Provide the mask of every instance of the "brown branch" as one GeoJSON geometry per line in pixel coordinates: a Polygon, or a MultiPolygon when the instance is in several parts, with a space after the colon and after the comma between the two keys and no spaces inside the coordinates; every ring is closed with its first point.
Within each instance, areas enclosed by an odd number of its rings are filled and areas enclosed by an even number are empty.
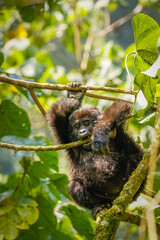
{"type": "Polygon", "coordinates": [[[89,34],[88,33],[88,37],[85,44],[84,48],[83,57],[80,65],[80,69],[84,72],[86,70],[88,62],[89,57],[89,53],[91,49],[92,44],[94,37],[94,35],[91,27],[89,34]]]}
{"type": "Polygon", "coordinates": [[[109,25],[105,28],[104,29],[99,31],[97,35],[97,37],[103,37],[109,33],[110,32],[111,32],[122,25],[128,21],[135,15],[142,11],[143,7],[141,4],[137,4],[135,8],[127,15],[121,18],[110,25],[109,25]]]}
{"type": "Polygon", "coordinates": [[[91,93],[86,92],[85,95],[86,96],[99,99],[107,100],[112,101],[121,100],[126,102],[133,103],[133,102],[119,98],[107,96],[104,96],[91,93]]]}
{"type": "Polygon", "coordinates": [[[74,27],[74,41],[75,47],[76,57],[78,65],[80,65],[82,57],[81,50],[81,46],[80,31],[80,22],[79,18],[80,18],[78,11],[76,8],[76,1],[73,8],[75,16],[74,27]]]}
{"type": "Polygon", "coordinates": [[[46,116],[46,113],[44,109],[40,103],[33,89],[28,89],[34,101],[38,107],[44,117],[46,116]]]}
{"type": "Polygon", "coordinates": [[[29,146],[21,145],[17,145],[1,142],[0,143],[0,148],[4,148],[11,149],[18,151],[57,151],[59,150],[72,148],[77,147],[83,144],[90,142],[90,138],[88,138],[84,140],[75,141],[77,142],[72,142],[67,144],[63,144],[54,146],[29,146]]]}
{"type": "Polygon", "coordinates": [[[83,90],[87,91],[88,90],[101,91],[105,91],[117,93],[128,94],[135,95],[136,97],[137,92],[135,91],[119,89],[112,88],[108,87],[90,86],[81,86],[74,88],[67,85],[56,84],[40,83],[35,82],[31,82],[24,80],[12,79],[14,78],[7,77],[3,75],[0,75],[0,82],[2,82],[10,84],[17,86],[20,86],[29,89],[35,88],[40,89],[58,90],[60,91],[65,90],[75,90],[75,91],[79,90],[83,90]]]}

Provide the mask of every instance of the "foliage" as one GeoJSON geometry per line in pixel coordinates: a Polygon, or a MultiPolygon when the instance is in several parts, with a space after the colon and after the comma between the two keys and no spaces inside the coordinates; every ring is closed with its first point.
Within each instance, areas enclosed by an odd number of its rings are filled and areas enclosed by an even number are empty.
{"type": "MultiPolygon", "coordinates": [[[[83,1],[41,1],[37,4],[29,5],[28,1],[10,1],[4,0],[0,14],[0,60],[1,72],[15,79],[22,79],[44,83],[51,83],[66,84],[71,81],[79,81],[83,84],[97,86],[108,86],[129,89],[128,79],[124,62],[127,54],[136,50],[135,60],[128,58],[127,63],[132,78],[134,77],[134,87],[142,92],[143,97],[138,93],[133,112],[133,116],[129,126],[140,136],[143,146],[148,147],[151,142],[149,126],[153,129],[155,121],[155,109],[160,93],[160,80],[158,42],[160,35],[159,25],[150,16],[143,14],[138,14],[133,19],[133,26],[135,42],[126,49],[105,37],[98,37],[98,33],[104,28],[106,23],[105,14],[109,14],[117,9],[122,5],[128,4],[127,1],[100,1],[95,2],[91,0],[83,1]],[[86,41],[91,45],[88,51],[86,41]]],[[[55,152],[17,152],[11,151],[12,158],[8,160],[10,165],[16,169],[12,174],[6,176],[5,172],[0,175],[0,214],[1,218],[0,229],[0,239],[30,239],[34,240],[49,239],[75,239],[79,240],[84,239],[88,240],[94,238],[94,224],[89,211],[77,207],[71,200],[67,191],[68,179],[66,175],[68,167],[63,154],[55,152]],[[16,168],[13,162],[13,155],[16,160],[16,168]]],[[[21,145],[27,145],[46,146],[51,145],[51,136],[44,120],[38,111],[30,94],[27,89],[22,87],[0,84],[0,95],[2,99],[0,106],[0,133],[1,141],[21,145]]],[[[53,91],[35,90],[36,95],[45,109],[47,109],[62,96],[63,92],[53,91]]],[[[107,101],[86,98],[83,103],[97,106],[102,109],[108,105],[107,101]]],[[[155,173],[154,191],[158,192],[159,174],[155,173]]],[[[151,6],[153,1],[138,1],[146,6],[151,6]]],[[[159,2],[154,0],[154,5],[159,9],[159,2]]],[[[159,215],[159,208],[155,209],[157,220],[159,215]]],[[[128,100],[133,100],[130,96],[126,96],[128,100]]],[[[0,153],[0,161],[4,155],[0,153]]],[[[4,153],[8,156],[9,149],[4,153]]],[[[118,98],[117,93],[112,94],[118,98]]],[[[105,93],[101,91],[101,95],[105,93]]]]}

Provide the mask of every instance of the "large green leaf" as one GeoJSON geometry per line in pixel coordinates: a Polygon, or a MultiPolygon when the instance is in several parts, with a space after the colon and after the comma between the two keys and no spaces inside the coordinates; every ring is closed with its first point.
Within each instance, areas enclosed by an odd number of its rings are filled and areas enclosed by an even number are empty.
{"type": "MultiPolygon", "coordinates": [[[[144,14],[137,14],[133,19],[134,36],[135,38],[136,50],[137,54],[135,58],[135,82],[139,87],[142,91],[148,103],[147,108],[144,110],[147,111],[152,108],[153,108],[153,104],[155,99],[156,89],[157,84],[160,80],[158,74],[158,63],[154,64],[156,61],[158,57],[158,47],[157,47],[159,36],[160,38],[160,29],[158,24],[150,17],[144,14]],[[157,71],[157,76],[156,74],[157,71]]],[[[138,115],[139,115],[140,119],[142,117],[147,117],[143,115],[144,111],[140,111],[138,115]]]]}
{"type": "MultiPolygon", "coordinates": [[[[40,152],[36,152],[39,157],[43,163],[49,167],[54,169],[54,170],[58,171],[58,153],[55,151],[38,151],[40,152]]],[[[52,144],[47,138],[41,137],[36,137],[34,138],[37,144],[41,146],[45,146],[52,145],[52,144]]]]}
{"type": "MultiPolygon", "coordinates": [[[[43,240],[44,239],[50,239],[50,237],[47,238],[47,236],[54,236],[56,230],[57,220],[55,215],[54,214],[54,207],[48,199],[42,194],[38,196],[39,197],[35,200],[38,202],[39,216],[39,217],[36,223],[32,226],[31,225],[31,230],[33,233],[35,237],[35,239],[43,240]]],[[[23,239],[23,234],[22,237],[19,239],[23,239]]]]}
{"type": "Polygon", "coordinates": [[[12,222],[9,218],[7,220],[4,216],[4,218],[2,217],[1,221],[4,221],[5,223],[5,224],[0,230],[3,235],[4,235],[5,239],[10,240],[15,239],[18,235],[18,230],[16,228],[16,224],[12,222]]]}
{"type": "Polygon", "coordinates": [[[80,235],[84,237],[84,239],[92,240],[94,238],[93,227],[91,223],[90,218],[86,213],[84,210],[78,209],[76,206],[69,204],[65,206],[60,207],[62,208],[60,209],[65,212],[65,214],[69,217],[71,221],[73,226],[80,235]]]}
{"type": "Polygon", "coordinates": [[[59,192],[63,194],[65,197],[69,198],[69,195],[67,190],[68,182],[69,182],[67,176],[65,174],[59,173],[52,173],[54,174],[50,175],[51,182],[55,185],[59,192]]]}
{"type": "Polygon", "coordinates": [[[28,117],[25,111],[17,106],[10,100],[3,100],[0,106],[0,137],[1,137],[9,135],[13,135],[17,136],[24,137],[24,138],[29,136],[31,132],[30,126],[30,122],[28,117]]]}
{"type": "MultiPolygon", "coordinates": [[[[17,209],[22,221],[27,223],[28,224],[32,225],[32,224],[36,222],[39,216],[39,211],[37,207],[38,206],[37,202],[34,201],[34,200],[27,198],[23,198],[19,200],[17,209]]],[[[21,226],[20,223],[18,227],[21,229],[21,226]]],[[[22,222],[21,224],[23,225],[22,222]]]]}
{"type": "Polygon", "coordinates": [[[157,56],[158,55],[158,51],[157,46],[158,39],[160,35],[160,31],[158,23],[153,19],[147,15],[143,14],[139,14],[135,16],[132,21],[133,25],[135,41],[136,46],[136,50],[142,57],[146,55],[150,56],[150,58],[148,58],[148,61],[152,63],[154,59],[152,59],[156,56],[152,55],[154,52],[157,56]],[[142,51],[143,49],[144,51],[144,52],[142,51]]]}

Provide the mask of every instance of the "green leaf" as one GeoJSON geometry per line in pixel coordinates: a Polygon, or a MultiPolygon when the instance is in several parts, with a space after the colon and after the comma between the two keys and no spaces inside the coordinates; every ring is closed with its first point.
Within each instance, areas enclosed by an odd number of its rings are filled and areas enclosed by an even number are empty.
{"type": "Polygon", "coordinates": [[[160,207],[157,207],[154,212],[155,214],[155,219],[156,223],[160,224],[160,207]]]}
{"type": "Polygon", "coordinates": [[[52,201],[53,203],[57,203],[59,199],[60,200],[61,200],[59,192],[58,192],[56,187],[51,183],[43,182],[42,184],[42,188],[44,189],[48,196],[48,199],[52,201]]]}
{"type": "Polygon", "coordinates": [[[27,198],[23,198],[21,199],[20,199],[17,209],[18,212],[21,218],[24,222],[26,222],[31,225],[32,224],[36,222],[39,216],[39,210],[37,208],[38,205],[37,202],[31,199],[27,198]]]}
{"type": "Polygon", "coordinates": [[[158,78],[156,79],[146,75],[141,72],[147,71],[150,66],[150,65],[143,60],[141,56],[137,55],[135,59],[135,74],[136,74],[135,78],[135,82],[143,92],[143,93],[145,97],[148,102],[153,102],[155,96],[156,90],[156,86],[159,80],[158,78]]]}
{"type": "Polygon", "coordinates": [[[7,198],[11,197],[14,191],[15,190],[11,189],[5,192],[1,193],[0,194],[0,202],[1,202],[7,198]]]}
{"type": "Polygon", "coordinates": [[[156,92],[155,97],[160,97],[160,84],[157,84],[156,87],[156,92]]]}
{"type": "Polygon", "coordinates": [[[93,227],[91,223],[91,219],[90,218],[86,213],[84,210],[81,210],[76,207],[76,206],[69,204],[67,206],[63,206],[62,205],[61,210],[65,212],[65,214],[69,217],[71,221],[73,226],[80,235],[86,237],[84,238],[92,240],[94,238],[93,227]]]}
{"type": "MultiPolygon", "coordinates": [[[[31,228],[32,228],[32,233],[33,231],[35,235],[35,239],[39,239],[41,240],[46,239],[48,238],[45,236],[54,236],[56,230],[57,222],[56,216],[54,214],[54,205],[43,195],[45,194],[40,194],[37,199],[39,211],[39,217],[37,221],[31,228]]],[[[54,239],[59,239],[57,238],[56,238],[54,239]]],[[[49,238],[51,237],[48,237],[49,238]]]]}
{"type": "Polygon", "coordinates": [[[146,117],[146,115],[144,115],[143,116],[143,120],[139,122],[141,124],[148,125],[152,127],[154,127],[155,123],[155,113],[154,113],[150,114],[150,115],[146,117]],[[145,116],[145,119],[144,117],[145,116]]]}
{"type": "Polygon", "coordinates": [[[20,8],[19,13],[20,11],[21,18],[22,16],[23,21],[29,22],[29,23],[33,21],[35,17],[36,11],[36,6],[34,5],[30,5],[32,6],[27,6],[20,8]]]}
{"type": "MultiPolygon", "coordinates": [[[[17,231],[16,227],[15,223],[14,223],[8,219],[9,220],[5,220],[5,224],[3,228],[0,229],[1,232],[7,240],[11,240],[16,238],[18,235],[18,229],[17,231]]],[[[3,217],[1,220],[4,221],[3,217]]]]}
{"type": "Polygon", "coordinates": [[[142,74],[138,74],[135,78],[135,82],[140,88],[142,90],[145,97],[147,101],[151,104],[153,103],[156,91],[156,86],[159,80],[158,79],[154,79],[146,75],[142,74]]]}
{"type": "Polygon", "coordinates": [[[29,136],[31,132],[30,126],[30,122],[28,117],[25,111],[17,106],[10,100],[3,100],[0,106],[0,137],[10,135],[14,135],[22,137],[24,137],[24,138],[29,136]]]}
{"type": "Polygon", "coordinates": [[[153,190],[155,193],[155,194],[159,191],[160,185],[160,172],[156,172],[152,175],[154,175],[154,185],[153,190]]]}
{"type": "Polygon", "coordinates": [[[67,190],[69,188],[67,187],[69,182],[67,176],[65,174],[57,173],[53,173],[50,177],[52,183],[57,187],[58,191],[64,195],[65,197],[70,198],[67,190]]]}
{"type": "MultiPolygon", "coordinates": [[[[57,171],[59,170],[58,165],[58,153],[55,151],[49,151],[43,152],[45,151],[40,151],[35,153],[39,156],[40,160],[44,163],[44,165],[49,167],[52,168],[57,171]]],[[[52,145],[52,144],[47,138],[41,137],[34,137],[34,140],[35,138],[37,144],[41,146],[45,146],[52,145]]]]}
{"type": "Polygon", "coordinates": [[[1,203],[0,206],[0,214],[1,216],[4,215],[9,212],[13,209],[13,205],[10,199],[7,199],[1,203]]]}
{"type": "MultiPolygon", "coordinates": [[[[133,17],[132,23],[133,23],[134,34],[136,46],[136,50],[140,56],[141,54],[142,58],[144,53],[145,54],[147,55],[149,53],[150,58],[152,57],[150,54],[150,52],[155,54],[158,55],[158,51],[157,46],[158,39],[160,35],[160,31],[158,23],[153,19],[147,15],[143,14],[137,14],[137,15],[133,17]],[[146,52],[138,52],[141,51],[143,50],[146,52]]],[[[148,59],[152,62],[154,61],[152,59],[148,59]]]]}
{"type": "Polygon", "coordinates": [[[157,46],[158,40],[160,36],[160,29],[158,24],[150,17],[144,14],[137,14],[133,19],[133,24],[135,41],[137,54],[135,60],[135,82],[143,92],[146,99],[146,100],[151,103],[149,105],[154,101],[154,99],[156,91],[156,85],[160,79],[156,78],[151,78],[157,73],[159,64],[156,61],[158,57],[158,48],[157,46]],[[153,72],[154,69],[154,74],[153,72]]]}
{"type": "Polygon", "coordinates": [[[19,201],[19,206],[26,207],[37,207],[38,205],[39,204],[35,201],[29,198],[21,198],[19,201]]]}
{"type": "Polygon", "coordinates": [[[43,164],[39,161],[35,161],[37,162],[34,162],[30,170],[29,169],[29,174],[35,176],[35,177],[45,179],[47,177],[49,177],[49,171],[48,167],[44,166],[44,164],[43,164]]]}
{"type": "MultiPolygon", "coordinates": [[[[154,104],[149,104],[151,105],[147,105],[147,107],[143,109],[138,110],[138,112],[135,108],[133,109],[134,115],[133,113],[133,118],[135,118],[139,121],[142,121],[144,118],[145,116],[145,118],[150,117],[148,118],[153,117],[153,115],[156,109],[154,106],[154,104]]],[[[136,107],[136,106],[137,105],[133,106],[136,107]]]]}
{"type": "Polygon", "coordinates": [[[1,66],[4,60],[4,55],[0,50],[0,66],[1,66]]]}
{"type": "Polygon", "coordinates": [[[32,163],[32,159],[30,158],[26,158],[28,157],[23,156],[20,162],[21,165],[24,170],[25,168],[25,172],[26,171],[30,168],[32,163]]]}
{"type": "Polygon", "coordinates": [[[160,67],[160,56],[159,56],[152,66],[146,71],[142,72],[144,74],[153,78],[155,78],[157,75],[158,71],[160,67]]]}

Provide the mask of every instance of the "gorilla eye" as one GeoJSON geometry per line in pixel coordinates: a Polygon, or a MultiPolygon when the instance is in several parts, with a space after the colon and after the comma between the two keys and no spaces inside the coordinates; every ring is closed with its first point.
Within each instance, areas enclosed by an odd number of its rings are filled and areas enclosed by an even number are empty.
{"type": "Polygon", "coordinates": [[[84,120],[83,124],[86,126],[89,126],[90,125],[90,121],[88,120],[84,120]]]}
{"type": "Polygon", "coordinates": [[[74,124],[74,129],[79,129],[80,125],[78,121],[77,123],[74,124]]]}

